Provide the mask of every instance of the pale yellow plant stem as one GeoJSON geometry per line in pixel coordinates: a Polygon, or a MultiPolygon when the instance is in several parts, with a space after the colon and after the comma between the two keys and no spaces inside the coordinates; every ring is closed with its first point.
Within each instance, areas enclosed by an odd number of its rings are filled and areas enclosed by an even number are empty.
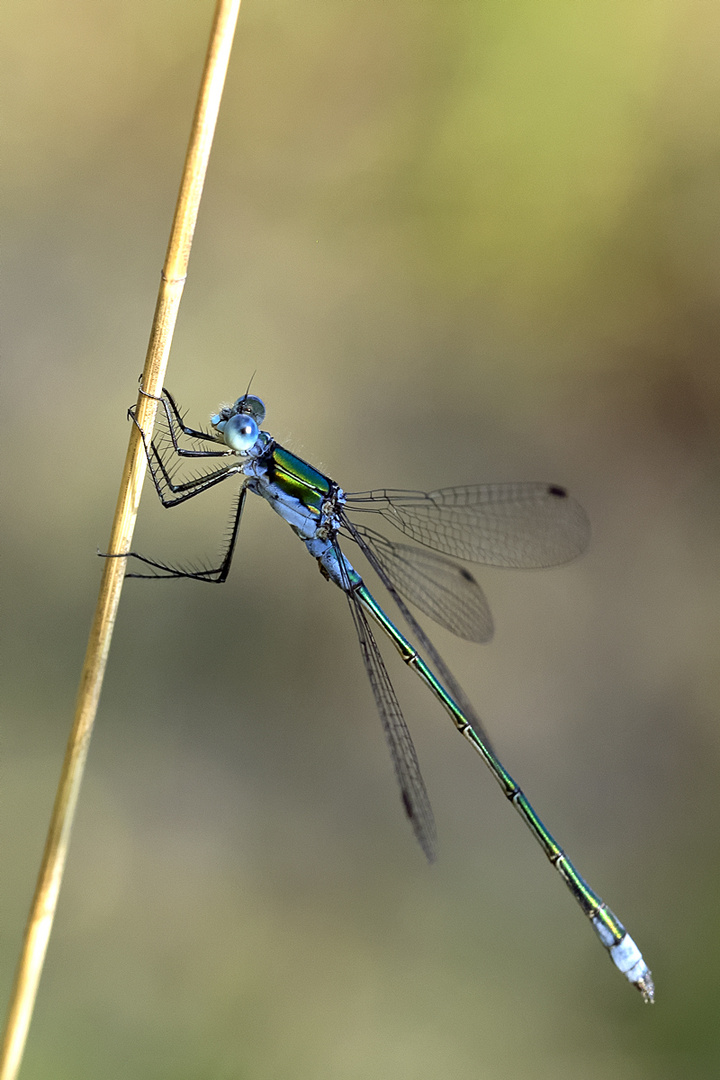
{"type": "MultiPolygon", "coordinates": [[[[70,734],[36,888],[29,915],[9,1009],[0,1065],[0,1080],[15,1080],[19,1071],[60,890],[74,814],[101,689],[125,570],[125,559],[105,559],[99,595],[81,675],[73,727],[70,734]]],[[[183,290],[193,235],[241,0],[218,0],[215,16],[164,266],[141,384],[146,394],[158,395],[161,391],[177,314],[183,290]]],[[[145,470],[145,453],[137,426],[131,423],[129,444],[108,549],[112,552],[129,552],[145,470]]],[[[136,419],[144,432],[151,433],[157,402],[141,394],[138,398],[136,419]]]]}

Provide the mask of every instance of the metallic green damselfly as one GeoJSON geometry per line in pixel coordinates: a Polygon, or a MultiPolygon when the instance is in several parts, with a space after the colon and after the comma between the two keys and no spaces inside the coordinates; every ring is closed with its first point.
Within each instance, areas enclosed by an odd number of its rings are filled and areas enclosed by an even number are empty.
{"type": "Polygon", "coordinates": [[[546,567],[568,562],[586,548],[590,530],[584,510],[559,486],[542,483],[488,484],[441,489],[430,493],[386,490],[347,494],[335,482],[286,449],[260,428],[266,413],[261,399],[248,393],[212,416],[210,431],[188,427],[172,396],[165,389],[159,401],[159,424],[152,442],[144,438],[151,475],[164,507],[177,506],[235,475],[242,481],[223,558],[218,567],[188,570],[132,553],[128,555],[150,568],[150,573],[129,573],[127,577],[225,582],[230,568],[247,491],[262,496],[299,536],[327,579],[335,583],[346,595],[400,787],[403,805],[420,845],[430,861],[434,858],[436,827],[413,744],[369,621],[375,622],[447,711],[455,726],[483,760],[579,903],[617,967],[640,991],[646,1003],[654,1000],[653,978],[639,950],[619,920],[581,876],[540,819],[525,795],[498,759],[473,708],[405,601],[468,641],[487,641],[492,633],[492,619],[483,592],[471,574],[454,559],[505,567],[546,567]],[[429,664],[383,610],[340,548],[344,539],[355,543],[392,597],[429,664]],[[400,544],[350,519],[350,514],[375,514],[423,546],[400,544]],[[185,482],[174,482],[179,459],[225,459],[185,482]]]}

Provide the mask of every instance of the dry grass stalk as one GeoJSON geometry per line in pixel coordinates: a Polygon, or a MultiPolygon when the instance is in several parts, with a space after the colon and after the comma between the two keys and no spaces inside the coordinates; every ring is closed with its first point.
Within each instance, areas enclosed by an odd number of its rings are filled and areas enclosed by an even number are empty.
{"type": "MultiPolygon", "coordinates": [[[[15,1080],[19,1071],[56,908],[78,796],[101,689],[125,570],[124,559],[106,559],[79,687],[74,722],[69,739],[36,888],[29,915],[10,1004],[0,1064],[0,1080],[15,1080]]],[[[146,394],[158,395],[162,387],[177,314],[183,290],[192,240],[241,0],[218,0],[162,276],[141,385],[146,394]]],[[[108,548],[112,552],[129,552],[145,471],[145,455],[138,428],[133,423],[108,548]]],[[[141,393],[137,405],[137,418],[143,430],[151,434],[157,403],[141,393]]]]}

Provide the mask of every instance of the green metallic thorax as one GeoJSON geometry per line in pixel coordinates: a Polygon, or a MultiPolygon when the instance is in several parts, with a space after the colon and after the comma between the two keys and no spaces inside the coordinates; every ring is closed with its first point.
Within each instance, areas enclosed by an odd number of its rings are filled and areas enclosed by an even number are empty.
{"type": "Polygon", "coordinates": [[[299,500],[311,513],[320,516],[322,507],[331,492],[331,481],[307,463],[281,446],[275,445],[268,466],[268,479],[288,495],[299,500]]]}

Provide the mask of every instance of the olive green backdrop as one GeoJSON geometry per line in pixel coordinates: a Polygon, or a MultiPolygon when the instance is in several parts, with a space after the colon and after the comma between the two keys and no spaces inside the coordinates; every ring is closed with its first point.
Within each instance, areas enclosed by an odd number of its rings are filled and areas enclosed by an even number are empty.
{"type": "MultiPolygon", "coordinates": [[[[498,625],[494,643],[478,648],[435,636],[484,718],[502,757],[574,860],[635,935],[656,976],[658,1003],[651,1011],[615,970],[543,856],[445,715],[392,654],[387,658],[417,744],[438,821],[441,859],[428,869],[406,823],[343,597],[323,580],[295,537],[259,500],[249,500],[233,575],[223,590],[190,583],[131,583],[125,588],[56,922],[22,1073],[23,1080],[236,1080],[501,1080],[716,1078],[720,1069],[718,892],[719,680],[720,12],[701,0],[472,0],[244,0],[167,382],[197,423],[248,385],[267,402],[267,430],[351,490],[529,479],[567,484],[593,521],[592,550],[573,566],[545,572],[479,571],[498,625]]],[[[211,16],[210,2],[5,0],[0,17],[2,104],[2,714],[0,978],[6,1000],[38,866],[71,714],[128,434],[125,409],[135,399],[211,16]]],[[[233,495],[227,489],[168,514],[146,489],[135,539],[139,551],[180,560],[216,557],[233,495]]]]}

